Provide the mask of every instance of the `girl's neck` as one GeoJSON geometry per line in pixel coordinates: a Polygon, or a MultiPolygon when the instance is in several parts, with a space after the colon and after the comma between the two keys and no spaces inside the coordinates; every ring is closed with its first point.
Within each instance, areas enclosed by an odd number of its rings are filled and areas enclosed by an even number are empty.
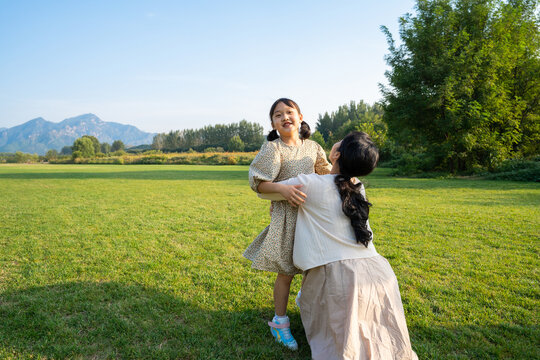
{"type": "Polygon", "coordinates": [[[297,133],[296,136],[292,135],[287,137],[280,135],[281,140],[287,145],[290,146],[298,146],[302,144],[302,140],[299,137],[297,133]]]}

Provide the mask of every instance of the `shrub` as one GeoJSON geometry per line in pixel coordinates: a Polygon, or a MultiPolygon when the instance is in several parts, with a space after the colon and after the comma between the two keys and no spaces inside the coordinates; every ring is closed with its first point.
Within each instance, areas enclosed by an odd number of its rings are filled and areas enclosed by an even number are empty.
{"type": "Polygon", "coordinates": [[[74,159],[74,160],[82,158],[82,154],[83,155],[81,151],[80,151],[77,150],[72,153],[72,159],[74,159]]]}
{"type": "Polygon", "coordinates": [[[531,159],[512,159],[504,161],[498,166],[490,171],[479,175],[486,179],[499,180],[524,181],[540,182],[540,156],[537,156],[531,159]]]}
{"type": "Polygon", "coordinates": [[[426,171],[433,168],[434,164],[434,159],[430,155],[423,153],[414,154],[408,153],[403,153],[401,157],[393,161],[391,165],[394,165],[396,168],[393,175],[409,175],[418,174],[426,171]]]}
{"type": "Polygon", "coordinates": [[[237,159],[233,156],[228,156],[227,159],[227,164],[230,165],[236,165],[238,163],[237,159]]]}

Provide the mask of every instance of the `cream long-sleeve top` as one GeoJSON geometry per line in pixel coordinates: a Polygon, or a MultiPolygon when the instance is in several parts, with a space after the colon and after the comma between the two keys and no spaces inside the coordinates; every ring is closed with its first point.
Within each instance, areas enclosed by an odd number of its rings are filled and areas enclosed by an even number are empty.
{"type": "MultiPolygon", "coordinates": [[[[289,179],[279,183],[291,185],[300,184],[304,186],[299,189],[307,195],[305,202],[299,207],[295,235],[293,251],[293,261],[295,266],[304,271],[309,269],[336,261],[359,258],[366,258],[378,255],[372,241],[368,242],[368,248],[357,242],[349,218],[343,213],[340,195],[334,180],[336,175],[331,174],[325,175],[310,174],[306,176],[302,174],[294,178],[289,179]]],[[[365,197],[365,190],[362,184],[361,191],[365,197]]],[[[367,227],[371,231],[368,220],[367,227]]]]}

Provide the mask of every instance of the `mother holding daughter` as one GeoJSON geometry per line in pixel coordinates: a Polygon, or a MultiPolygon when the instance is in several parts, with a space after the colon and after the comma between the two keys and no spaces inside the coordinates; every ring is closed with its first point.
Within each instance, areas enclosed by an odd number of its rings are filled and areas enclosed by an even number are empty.
{"type": "Polygon", "coordinates": [[[396,276],[387,260],[376,252],[373,242],[373,235],[368,221],[370,204],[367,200],[362,183],[356,180],[356,176],[365,176],[372,172],[378,162],[378,150],[367,134],[353,131],[333,147],[329,156],[333,166],[329,175],[301,175],[279,183],[286,186],[299,185],[306,196],[304,203],[299,207],[295,235],[293,258],[295,266],[305,271],[299,302],[301,317],[314,359],[404,359],[410,360],[418,359],[411,346],[396,276]]]}

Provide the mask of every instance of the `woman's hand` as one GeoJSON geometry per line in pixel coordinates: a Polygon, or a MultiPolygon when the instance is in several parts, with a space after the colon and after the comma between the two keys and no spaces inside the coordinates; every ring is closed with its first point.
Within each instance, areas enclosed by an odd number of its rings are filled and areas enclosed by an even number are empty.
{"type": "Polygon", "coordinates": [[[307,196],[306,194],[299,190],[303,185],[299,184],[300,185],[288,185],[280,184],[279,192],[289,203],[291,206],[296,207],[304,203],[307,196]]]}

